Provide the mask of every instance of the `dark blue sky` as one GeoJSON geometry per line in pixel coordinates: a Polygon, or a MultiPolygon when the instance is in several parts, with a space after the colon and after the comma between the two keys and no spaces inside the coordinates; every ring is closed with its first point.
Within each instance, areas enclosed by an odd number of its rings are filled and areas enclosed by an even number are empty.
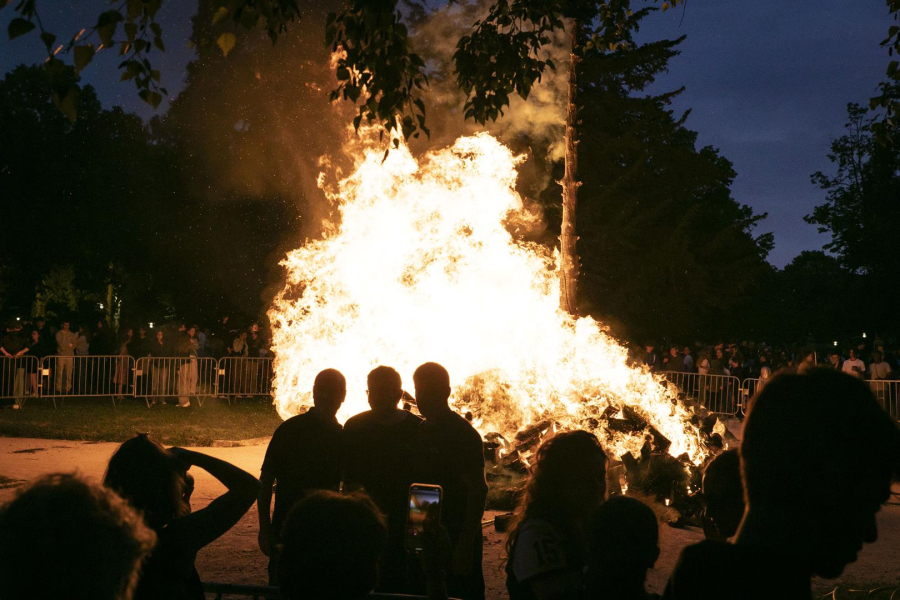
{"type": "MultiPolygon", "coordinates": [[[[776,246],[769,259],[781,268],[802,250],[818,249],[829,239],[801,220],[824,196],[809,183],[812,171],[830,169],[826,156],[830,141],[842,133],[847,102],[865,103],[883,79],[888,57],[879,44],[891,23],[884,0],[688,0],[684,14],[681,8],[647,18],[642,34],[650,38],[688,36],[658,89],[672,89],[685,84],[686,91],[676,102],[676,110],[693,109],[687,125],[699,133],[699,144],[717,146],[734,164],[738,174],[734,187],[735,199],[769,215],[759,231],[774,231],[776,246]]],[[[156,57],[156,65],[163,73],[164,84],[173,95],[180,89],[185,66],[194,54],[189,47],[190,21],[197,2],[168,0],[160,14],[167,52],[156,57]]],[[[146,117],[154,112],[138,99],[131,83],[118,83],[114,53],[101,53],[84,74],[85,81],[94,85],[105,106],[117,104],[146,117]]],[[[62,40],[96,18],[98,2],[41,1],[44,24],[62,40]]],[[[0,40],[0,71],[6,72],[18,63],[42,60],[40,43],[34,34],[11,42],[0,40]]],[[[13,11],[8,7],[0,13],[0,31],[5,31],[13,11]]]]}

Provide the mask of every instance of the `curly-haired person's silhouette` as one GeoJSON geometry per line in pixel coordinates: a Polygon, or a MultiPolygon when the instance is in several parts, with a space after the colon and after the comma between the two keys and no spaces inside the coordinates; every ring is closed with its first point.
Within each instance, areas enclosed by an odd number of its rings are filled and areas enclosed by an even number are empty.
{"type": "Polygon", "coordinates": [[[131,600],[141,563],[154,546],[157,537],[144,523],[139,514],[112,490],[83,480],[69,473],[43,476],[19,492],[16,497],[0,509],[0,598],[6,600],[131,600]]]}
{"type": "Polygon", "coordinates": [[[865,544],[877,540],[876,514],[890,493],[890,485],[900,463],[900,432],[891,417],[882,410],[864,382],[831,370],[811,369],[799,374],[783,373],[774,377],[753,400],[746,422],[740,453],[747,506],[734,543],[707,541],[685,549],[669,582],[664,598],[700,600],[725,597],[739,599],[810,599],[811,576],[837,578],[865,544]]]}

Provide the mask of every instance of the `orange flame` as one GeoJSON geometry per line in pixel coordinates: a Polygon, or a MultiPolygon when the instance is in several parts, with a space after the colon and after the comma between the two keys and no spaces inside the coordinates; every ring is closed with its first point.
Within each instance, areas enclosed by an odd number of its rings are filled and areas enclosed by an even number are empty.
{"type": "Polygon", "coordinates": [[[287,269],[287,284],[270,309],[275,355],[275,399],[279,414],[286,419],[311,405],[311,384],[319,369],[337,367],[348,379],[348,397],[338,417],[342,420],[368,408],[365,391],[367,373],[378,364],[394,366],[410,388],[412,371],[424,361],[437,361],[449,369],[454,386],[452,401],[457,409],[472,411],[475,425],[482,433],[497,432],[509,440],[523,427],[549,418],[564,428],[592,428],[613,455],[640,450],[644,437],[607,431],[598,417],[608,408],[629,405],[673,443],[669,451],[676,456],[685,452],[696,462],[706,454],[689,414],[656,377],[628,365],[626,349],[609,336],[605,327],[589,317],[575,319],[560,310],[556,254],[539,245],[517,241],[509,230],[536,224],[515,190],[516,168],[522,159],[487,133],[458,139],[452,147],[428,153],[417,161],[402,143],[384,159],[382,151],[367,151],[353,174],[341,181],[331,199],[339,204],[341,223],[331,228],[324,238],[291,252],[282,263],[287,269]]]}

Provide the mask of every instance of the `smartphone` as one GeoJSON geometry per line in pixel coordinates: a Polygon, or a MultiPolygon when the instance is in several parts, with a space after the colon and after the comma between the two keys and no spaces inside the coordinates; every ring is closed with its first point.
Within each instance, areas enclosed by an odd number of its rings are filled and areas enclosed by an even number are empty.
{"type": "Polygon", "coordinates": [[[417,552],[423,550],[423,540],[426,518],[431,513],[439,522],[442,497],[442,488],[438,485],[415,483],[410,486],[409,493],[408,512],[406,530],[406,547],[408,551],[417,552]]]}

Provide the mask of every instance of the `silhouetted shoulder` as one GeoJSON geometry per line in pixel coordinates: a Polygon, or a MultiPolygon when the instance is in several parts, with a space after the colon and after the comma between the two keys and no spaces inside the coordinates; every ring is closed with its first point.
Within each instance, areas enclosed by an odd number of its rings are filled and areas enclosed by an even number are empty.
{"type": "Polygon", "coordinates": [[[664,600],[809,600],[811,596],[808,578],[798,577],[791,572],[789,560],[778,556],[764,555],[741,546],[723,542],[707,540],[684,549],[666,587],[664,600]]]}

